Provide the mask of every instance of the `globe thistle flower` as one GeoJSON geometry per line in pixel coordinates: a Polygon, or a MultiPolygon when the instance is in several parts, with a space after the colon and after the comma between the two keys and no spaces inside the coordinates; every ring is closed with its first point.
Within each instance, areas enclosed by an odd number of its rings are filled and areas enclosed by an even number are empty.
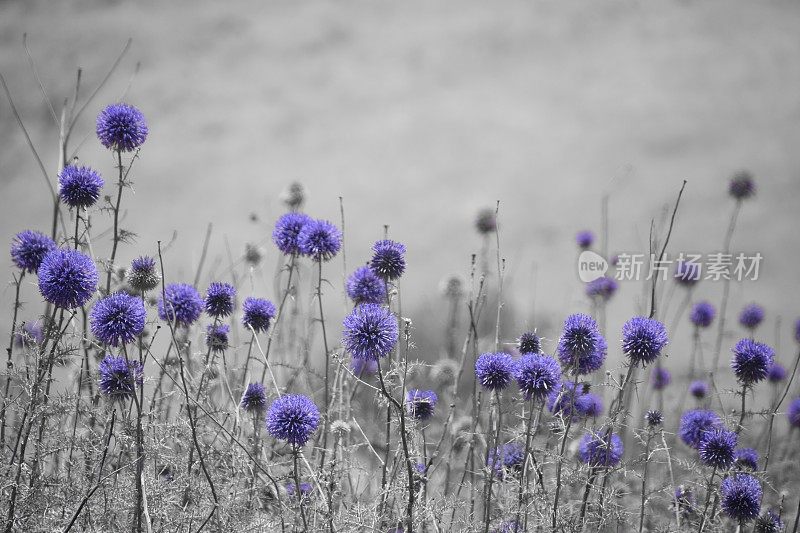
{"type": "Polygon", "coordinates": [[[351,361],[351,369],[355,375],[359,377],[373,375],[377,373],[378,367],[376,360],[368,359],[363,359],[353,358],[351,361]]]}
{"type": "Polygon", "coordinates": [[[485,235],[496,232],[497,227],[497,220],[495,210],[490,208],[484,208],[479,211],[475,220],[475,226],[479,234],[485,235]]]}
{"type": "Polygon", "coordinates": [[[736,465],[741,468],[746,468],[754,471],[758,469],[758,462],[760,457],[757,451],[752,448],[740,448],[735,451],[734,459],[736,465]]]}
{"type": "Polygon", "coordinates": [[[215,318],[223,318],[233,313],[233,300],[236,296],[236,291],[231,284],[215,282],[210,285],[206,291],[206,298],[204,302],[205,310],[208,315],[215,318]]]}
{"type": "Polygon", "coordinates": [[[780,533],[784,531],[785,525],[782,520],[779,513],[772,509],[769,509],[756,520],[754,529],[754,533],[780,533]]]}
{"type": "Polygon", "coordinates": [[[375,243],[372,248],[374,254],[369,267],[379,276],[384,279],[392,280],[400,278],[404,271],[406,266],[405,257],[406,249],[403,244],[389,240],[380,240],[375,243]]]}
{"type": "Polygon", "coordinates": [[[708,384],[704,381],[698,380],[692,382],[689,387],[689,391],[691,395],[697,399],[702,399],[706,397],[708,393],[708,384]]]}
{"type": "Polygon", "coordinates": [[[298,238],[301,231],[305,225],[312,221],[311,217],[305,214],[296,212],[291,212],[283,215],[276,221],[272,236],[273,241],[278,249],[286,255],[292,255],[300,253],[298,238]]]}
{"type": "Polygon", "coordinates": [[[161,277],[156,268],[156,264],[155,259],[147,256],[142,256],[132,261],[131,266],[126,273],[126,281],[129,286],[136,291],[142,293],[155,289],[161,281],[161,277]]]}
{"type": "Polygon", "coordinates": [[[23,347],[32,344],[39,345],[43,343],[44,339],[44,331],[42,325],[37,321],[33,322],[24,322],[20,328],[15,333],[14,343],[16,347],[23,347]]]}
{"type": "Polygon", "coordinates": [[[145,330],[146,312],[141,299],[123,292],[119,292],[102,298],[95,303],[90,313],[90,324],[93,335],[103,343],[113,346],[130,343],[145,330]]]}
{"type": "Polygon", "coordinates": [[[586,410],[592,400],[586,398],[589,394],[589,386],[585,383],[569,381],[561,381],[553,390],[549,395],[547,399],[547,407],[550,412],[554,414],[560,414],[565,418],[572,418],[573,420],[581,416],[585,416],[586,410]]]}
{"type": "Polygon", "coordinates": [[[148,134],[148,128],[143,115],[136,107],[122,103],[109,105],[98,115],[96,123],[96,134],[101,143],[108,149],[123,152],[133,151],[144,143],[148,134]]]}
{"type": "Polygon", "coordinates": [[[168,322],[174,322],[179,325],[189,326],[199,318],[203,310],[204,305],[201,297],[196,289],[192,285],[181,283],[173,283],[166,286],[164,292],[166,299],[162,296],[158,302],[158,312],[161,319],[168,322]]]}
{"type": "Polygon", "coordinates": [[[595,394],[588,392],[577,397],[575,407],[579,415],[588,418],[595,418],[601,415],[603,411],[603,403],[601,398],[595,394]]]}
{"type": "Polygon", "coordinates": [[[101,392],[105,395],[114,398],[124,399],[135,394],[135,387],[143,384],[143,370],[141,364],[137,361],[129,361],[122,357],[116,357],[110,354],[105,356],[98,366],[99,380],[98,385],[101,392]]]}
{"type": "Polygon", "coordinates": [[[608,467],[613,467],[618,464],[624,452],[623,442],[617,434],[612,433],[607,437],[604,430],[601,434],[590,431],[585,433],[580,442],[578,451],[581,461],[593,467],[601,466],[608,467]]]}
{"type": "Polygon", "coordinates": [[[714,319],[716,314],[716,310],[712,304],[706,301],[702,301],[693,305],[693,306],[690,312],[690,320],[697,328],[706,328],[710,326],[714,319]]]}
{"type": "Polygon", "coordinates": [[[240,407],[247,412],[261,412],[265,407],[267,402],[265,387],[260,383],[254,382],[247,385],[240,402],[240,407]]]}
{"type": "Polygon", "coordinates": [[[724,513],[733,519],[739,521],[748,521],[757,518],[760,512],[761,500],[763,493],[761,484],[756,478],[749,474],[736,474],[724,479],[721,484],[721,507],[724,513]]]}
{"type": "Polygon", "coordinates": [[[396,318],[389,309],[376,304],[363,304],[358,306],[345,318],[343,323],[344,329],[342,343],[345,348],[354,358],[376,360],[390,353],[398,340],[399,332],[396,318]]]}
{"type": "Polygon", "coordinates": [[[750,386],[766,378],[768,370],[772,365],[774,358],[774,351],[768,345],[746,338],[740,340],[733,349],[733,357],[731,361],[731,367],[738,380],[745,386],[750,386]]]}
{"type": "Polygon", "coordinates": [[[589,230],[581,230],[576,235],[576,242],[578,247],[585,250],[591,248],[595,240],[595,234],[589,230]]]}
{"type": "MultiPolygon", "coordinates": [[[[307,482],[301,482],[299,485],[299,490],[301,499],[305,499],[313,495],[313,488],[311,484],[307,482]]],[[[295,482],[291,482],[286,484],[286,491],[288,496],[291,497],[296,498],[297,494],[297,486],[295,482]]]]}
{"type": "Polygon", "coordinates": [[[90,257],[76,250],[64,249],[54,249],[45,256],[38,270],[38,283],[40,292],[46,301],[58,307],[71,310],[83,306],[91,298],[97,287],[99,276],[95,265],[90,257]]]}
{"type": "Polygon", "coordinates": [[[736,173],[732,178],[729,184],[729,194],[736,200],[744,200],[753,196],[756,192],[756,188],[752,174],[749,171],[743,170],[736,173]]]}
{"type": "Polygon", "coordinates": [[[513,518],[509,520],[505,520],[498,526],[492,530],[492,533],[517,533],[517,531],[525,531],[522,525],[513,518]]]}
{"type": "Polygon", "coordinates": [[[334,257],[339,251],[341,247],[342,235],[339,229],[328,221],[322,220],[309,220],[300,231],[297,238],[298,248],[301,254],[309,257],[318,262],[327,261],[334,257]]]}
{"type": "Polygon", "coordinates": [[[297,210],[301,208],[305,202],[306,192],[305,188],[300,182],[292,182],[281,194],[281,199],[285,206],[292,210],[297,210]]]}
{"type": "Polygon", "coordinates": [[[429,390],[425,391],[417,389],[411,389],[407,392],[406,399],[406,405],[407,411],[411,417],[417,420],[424,421],[429,419],[433,416],[438,397],[434,391],[429,390]]]}
{"type": "Polygon", "coordinates": [[[792,427],[796,427],[800,428],[800,396],[791,401],[787,410],[787,417],[789,422],[792,427]]]}
{"type": "Polygon", "coordinates": [[[656,366],[653,370],[651,377],[651,384],[655,390],[664,390],[671,382],[671,375],[669,371],[665,368],[656,366]]]}
{"type": "Polygon", "coordinates": [[[516,365],[515,377],[520,390],[527,400],[544,398],[556,388],[561,378],[561,369],[559,363],[553,358],[547,355],[535,353],[524,353],[516,365]]]}
{"type": "Polygon", "coordinates": [[[678,433],[685,444],[695,449],[699,448],[705,434],[722,427],[722,421],[718,415],[713,411],[700,409],[686,411],[681,417],[678,433]]]}
{"type": "Polygon", "coordinates": [[[557,353],[562,365],[570,369],[572,373],[580,375],[590,373],[601,367],[605,358],[607,346],[594,319],[587,314],[571,314],[565,321],[562,333],[557,346],[557,353]]]}
{"type": "Polygon", "coordinates": [[[610,300],[616,292],[618,288],[618,284],[615,279],[607,276],[603,276],[587,283],[585,289],[586,295],[591,298],[599,301],[606,302],[610,300]]]}
{"type": "Polygon", "coordinates": [[[476,377],[479,383],[485,388],[491,391],[499,391],[503,389],[510,383],[513,378],[516,366],[510,354],[499,352],[497,353],[485,353],[480,355],[476,361],[475,366],[476,377]]]}
{"type": "Polygon", "coordinates": [[[318,408],[308,396],[288,394],[280,397],[271,404],[266,420],[266,428],[274,438],[285,441],[294,446],[303,446],[317,429],[320,419],[320,414],[318,408]]]}
{"type": "Polygon", "coordinates": [[[660,354],[662,350],[668,343],[667,332],[665,326],[657,320],[641,316],[630,318],[623,326],[622,331],[623,336],[622,345],[623,352],[630,358],[632,364],[638,366],[645,366],[655,360],[660,354]]]}
{"type": "Polygon", "coordinates": [[[244,300],[242,307],[243,314],[242,319],[242,323],[247,329],[252,328],[255,333],[266,332],[269,328],[273,319],[276,314],[276,309],[273,303],[268,300],[259,298],[249,297],[244,300]]]}
{"type": "Polygon", "coordinates": [[[494,449],[489,454],[488,461],[488,465],[494,476],[503,479],[505,471],[512,474],[517,474],[521,472],[525,458],[524,449],[518,442],[511,442],[494,449]]]}
{"type": "Polygon", "coordinates": [[[677,502],[678,510],[684,518],[691,516],[695,512],[696,506],[696,500],[693,491],[683,485],[678,486],[674,491],[675,499],[672,504],[674,509],[674,507],[677,502]]]}
{"type": "Polygon", "coordinates": [[[645,420],[649,427],[656,427],[662,425],[664,418],[662,412],[658,410],[648,410],[645,416],[645,420]]]}
{"type": "Polygon", "coordinates": [[[43,260],[46,255],[57,248],[55,242],[49,237],[37,231],[26,230],[16,234],[12,242],[10,251],[13,263],[21,270],[31,273],[38,271],[43,260]]]}
{"type": "Polygon", "coordinates": [[[680,285],[689,288],[693,287],[701,278],[701,265],[690,261],[680,260],[676,262],[674,277],[675,281],[680,285]]]}
{"type": "Polygon", "coordinates": [[[387,296],[386,283],[367,266],[362,266],[354,271],[346,280],[346,291],[349,298],[357,305],[366,303],[377,304],[384,302],[387,296]]]}
{"type": "Polygon", "coordinates": [[[785,380],[787,376],[787,371],[785,367],[777,361],[773,361],[772,365],[769,368],[767,374],[767,379],[772,383],[779,383],[785,380]]]}
{"type": "Polygon", "coordinates": [[[226,324],[212,324],[207,326],[206,337],[206,346],[213,352],[222,352],[229,348],[229,335],[230,327],[226,324]]]}
{"type": "Polygon", "coordinates": [[[517,344],[519,352],[522,354],[537,353],[541,353],[541,338],[534,332],[525,332],[520,337],[517,344]]]}
{"type": "Polygon", "coordinates": [[[66,165],[59,174],[58,178],[59,182],[59,195],[62,201],[69,206],[75,208],[88,208],[95,204],[100,195],[100,191],[104,185],[104,181],[99,173],[88,167],[71,165],[66,165]]]}
{"type": "Polygon", "coordinates": [[[738,442],[738,436],[735,432],[727,430],[723,428],[718,428],[707,432],[702,437],[698,449],[699,456],[703,464],[723,470],[725,470],[731,467],[735,458],[735,449],[738,442]]]}
{"type": "Polygon", "coordinates": [[[745,329],[754,330],[760,325],[764,318],[765,312],[763,307],[754,303],[752,303],[745,306],[742,310],[739,316],[739,322],[745,329]]]}

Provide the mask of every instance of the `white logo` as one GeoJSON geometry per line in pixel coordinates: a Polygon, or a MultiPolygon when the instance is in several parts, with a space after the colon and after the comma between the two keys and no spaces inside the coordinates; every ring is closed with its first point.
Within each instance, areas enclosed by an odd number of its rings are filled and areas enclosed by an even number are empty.
{"type": "Polygon", "coordinates": [[[586,250],[581,253],[578,259],[578,274],[581,281],[588,283],[604,276],[608,269],[608,263],[602,256],[590,250],[586,250]]]}

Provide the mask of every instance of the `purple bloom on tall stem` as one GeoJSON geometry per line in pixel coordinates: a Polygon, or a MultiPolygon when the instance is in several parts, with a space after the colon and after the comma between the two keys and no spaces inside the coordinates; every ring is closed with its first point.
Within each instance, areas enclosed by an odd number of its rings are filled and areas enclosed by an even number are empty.
{"type": "Polygon", "coordinates": [[[697,399],[702,399],[706,397],[708,393],[708,384],[704,381],[698,380],[692,382],[689,387],[689,391],[691,395],[697,399]]]}
{"type": "Polygon", "coordinates": [[[389,240],[380,240],[375,243],[372,248],[374,254],[369,267],[379,276],[384,279],[392,280],[400,278],[404,271],[406,266],[405,257],[406,249],[403,244],[389,240]]]}
{"type": "Polygon", "coordinates": [[[372,359],[360,359],[354,357],[351,361],[351,369],[356,376],[359,377],[373,375],[377,372],[377,361],[372,359]]]}
{"type": "Polygon", "coordinates": [[[72,165],[66,165],[59,174],[58,178],[59,182],[59,195],[62,201],[67,205],[74,208],[87,208],[95,204],[100,195],[100,191],[104,185],[104,181],[98,172],[88,167],[72,165]]]}
{"type": "Polygon", "coordinates": [[[428,390],[411,389],[407,392],[406,399],[406,407],[409,414],[412,418],[423,421],[429,419],[433,416],[438,397],[434,391],[428,390]]]}
{"type": "Polygon", "coordinates": [[[103,297],[95,303],[90,313],[90,320],[91,330],[94,336],[103,343],[113,346],[130,343],[145,329],[146,313],[142,299],[122,292],[103,297]]]}
{"type": "Polygon", "coordinates": [[[716,314],[716,310],[712,304],[706,301],[701,301],[693,305],[690,314],[690,321],[696,326],[700,328],[706,328],[710,326],[714,319],[716,314]]]}
{"type": "Polygon", "coordinates": [[[298,247],[301,254],[309,257],[317,262],[322,262],[327,261],[334,257],[339,251],[341,247],[342,235],[340,231],[336,226],[325,220],[309,220],[300,231],[297,238],[298,247]]]}
{"type": "Polygon", "coordinates": [[[729,194],[736,200],[744,200],[753,196],[756,192],[756,188],[752,174],[749,171],[743,170],[736,173],[732,178],[729,184],[729,194]]]}
{"type": "Polygon", "coordinates": [[[343,323],[344,329],[342,343],[345,348],[354,358],[376,360],[390,353],[398,340],[399,332],[396,318],[389,309],[377,304],[363,304],[358,306],[345,318],[343,323]]]}
{"type": "Polygon", "coordinates": [[[74,309],[82,306],[89,301],[97,288],[99,276],[95,265],[91,258],[77,250],[65,249],[55,249],[47,254],[42,261],[38,271],[39,289],[45,300],[58,307],[65,309],[74,309]]]}
{"type": "Polygon", "coordinates": [[[602,400],[598,395],[588,392],[579,396],[576,401],[575,406],[576,411],[582,416],[589,418],[596,418],[602,414],[603,410],[603,404],[602,400]]]}
{"type": "Polygon", "coordinates": [[[122,152],[129,152],[134,150],[144,143],[149,132],[144,116],[136,107],[123,103],[107,105],[97,117],[96,126],[97,137],[104,146],[109,149],[122,152]]]}
{"type": "Polygon", "coordinates": [[[800,397],[798,397],[793,400],[790,403],[787,410],[787,418],[791,426],[800,428],[800,397]]]}
{"type": "Polygon", "coordinates": [[[664,420],[664,417],[662,412],[658,410],[649,410],[645,415],[645,420],[649,427],[656,427],[662,425],[664,420]]]}
{"type": "Polygon", "coordinates": [[[758,517],[763,493],[760,481],[750,474],[736,474],[723,480],[720,488],[721,494],[721,508],[725,514],[737,521],[749,521],[758,517]]]}
{"type": "Polygon", "coordinates": [[[780,533],[784,531],[785,525],[781,518],[779,513],[772,509],[768,510],[757,519],[754,528],[754,533],[780,533]]]}
{"type": "Polygon", "coordinates": [[[622,330],[622,350],[630,359],[632,364],[636,366],[645,366],[656,359],[668,342],[667,332],[665,326],[657,320],[641,316],[631,318],[625,323],[622,330]]]}
{"type": "Polygon", "coordinates": [[[562,333],[557,345],[557,353],[562,365],[570,369],[572,373],[580,375],[590,373],[601,367],[605,358],[607,346],[594,319],[587,314],[571,314],[565,321],[562,333]]]}
{"type": "Polygon", "coordinates": [[[767,379],[772,383],[779,383],[785,380],[787,376],[787,370],[783,365],[778,362],[773,360],[772,365],[768,368],[767,379]]]}
{"type": "Polygon", "coordinates": [[[708,433],[723,426],[722,421],[718,415],[713,411],[700,409],[686,411],[681,417],[678,433],[684,443],[695,449],[699,447],[704,436],[708,433]]]}
{"type": "Polygon", "coordinates": [[[10,251],[13,263],[20,269],[27,272],[32,273],[37,271],[46,255],[57,248],[55,242],[49,237],[37,231],[26,230],[16,234],[12,242],[10,251]]]}
{"type": "Polygon", "coordinates": [[[516,366],[511,356],[506,353],[501,352],[497,353],[485,353],[480,355],[476,361],[475,366],[476,377],[479,383],[485,388],[492,391],[499,391],[503,389],[510,383],[513,378],[516,366]]]}
{"type": "Polygon", "coordinates": [[[533,399],[540,399],[545,397],[556,388],[561,378],[561,369],[559,363],[552,357],[547,355],[534,353],[524,353],[517,363],[515,376],[520,390],[528,400],[533,399]]]}
{"type": "Polygon", "coordinates": [[[266,299],[249,297],[244,300],[242,307],[243,314],[242,317],[242,323],[247,329],[251,328],[257,333],[266,332],[269,328],[273,319],[276,314],[276,308],[273,303],[266,299]]]}
{"type": "Polygon", "coordinates": [[[595,467],[599,466],[610,467],[616,466],[619,462],[624,452],[623,442],[618,435],[614,433],[606,436],[607,431],[601,430],[600,432],[588,431],[582,438],[579,444],[579,455],[582,461],[590,466],[595,467]]]}
{"type": "Polygon", "coordinates": [[[234,306],[234,300],[236,293],[235,287],[227,283],[218,282],[214,282],[209,285],[204,302],[205,311],[210,316],[216,318],[223,318],[228,316],[233,312],[234,306]]]}
{"type": "Polygon", "coordinates": [[[592,411],[594,402],[590,396],[588,384],[580,382],[576,383],[573,381],[561,381],[553,390],[549,395],[547,399],[547,409],[554,414],[560,414],[566,418],[576,418],[582,416],[587,416],[587,410],[592,411]]]}
{"type": "Polygon", "coordinates": [[[764,318],[765,312],[763,307],[754,303],[752,303],[745,306],[742,310],[739,316],[739,323],[747,329],[752,330],[756,329],[760,325],[764,318]]]}
{"type": "Polygon", "coordinates": [[[518,341],[518,349],[521,354],[536,353],[541,353],[541,338],[534,332],[525,332],[520,337],[518,341]]]}
{"type": "Polygon", "coordinates": [[[618,284],[615,279],[607,276],[603,276],[587,283],[585,289],[586,294],[588,297],[596,299],[603,302],[606,302],[610,300],[616,292],[618,288],[618,284]]]}
{"type": "Polygon", "coordinates": [[[738,442],[738,436],[735,432],[726,430],[725,428],[717,428],[704,434],[701,439],[698,449],[699,456],[703,464],[725,470],[731,467],[734,461],[735,455],[735,449],[738,442]]]}
{"type": "Polygon", "coordinates": [[[757,451],[752,448],[740,448],[735,451],[735,464],[740,467],[749,469],[754,471],[758,469],[758,462],[760,457],[757,451]]]}
{"type": "Polygon", "coordinates": [[[272,235],[273,241],[279,250],[286,255],[299,254],[301,252],[298,240],[301,230],[314,219],[303,213],[295,212],[291,212],[283,215],[277,220],[272,235]]]}
{"type": "Polygon", "coordinates": [[[106,395],[115,398],[126,398],[132,396],[135,392],[135,387],[143,384],[143,370],[141,364],[137,361],[133,360],[129,361],[122,357],[116,357],[109,354],[100,363],[98,367],[99,379],[98,385],[101,392],[106,395]]]}
{"type": "Polygon", "coordinates": [[[370,267],[366,266],[362,266],[357,269],[347,278],[346,285],[346,291],[349,298],[357,305],[366,303],[379,304],[385,301],[387,294],[386,285],[383,279],[376,275],[370,267]]]}
{"type": "Polygon", "coordinates": [[[651,384],[655,390],[663,390],[670,384],[671,380],[671,375],[669,371],[665,368],[661,367],[655,367],[652,372],[651,377],[651,384]]]}
{"type": "Polygon", "coordinates": [[[525,456],[524,449],[518,442],[511,442],[494,449],[489,453],[488,462],[488,466],[495,476],[502,479],[504,472],[515,474],[521,472],[525,456]]]}
{"type": "Polygon", "coordinates": [[[240,402],[240,407],[247,412],[261,412],[265,407],[267,402],[265,387],[260,383],[254,382],[248,384],[240,402]]]}
{"type": "Polygon", "coordinates": [[[768,345],[746,338],[740,340],[733,349],[733,357],[731,363],[731,367],[740,383],[746,386],[750,386],[766,378],[769,368],[772,366],[774,358],[774,351],[768,345]]]}
{"type": "Polygon", "coordinates": [[[280,397],[271,404],[266,419],[266,428],[274,438],[285,441],[295,446],[304,446],[308,440],[318,427],[320,419],[320,414],[318,408],[308,396],[288,394],[280,397]]]}
{"type": "Polygon", "coordinates": [[[576,235],[576,242],[580,249],[589,249],[593,245],[595,238],[594,234],[589,230],[581,230],[576,235]]]}
{"type": "Polygon", "coordinates": [[[152,290],[158,286],[161,280],[161,277],[156,268],[156,264],[155,259],[147,256],[143,256],[133,260],[130,267],[126,273],[126,280],[132,289],[138,292],[143,293],[152,290]]]}
{"type": "Polygon", "coordinates": [[[213,352],[221,352],[229,348],[229,335],[230,327],[226,324],[212,324],[207,326],[206,337],[206,346],[213,352]]]}
{"type": "Polygon", "coordinates": [[[165,299],[162,295],[158,302],[158,312],[161,319],[168,322],[174,322],[179,325],[187,326],[190,325],[198,319],[202,313],[204,305],[201,297],[197,290],[191,285],[182,283],[173,283],[166,286],[164,290],[165,299]]]}

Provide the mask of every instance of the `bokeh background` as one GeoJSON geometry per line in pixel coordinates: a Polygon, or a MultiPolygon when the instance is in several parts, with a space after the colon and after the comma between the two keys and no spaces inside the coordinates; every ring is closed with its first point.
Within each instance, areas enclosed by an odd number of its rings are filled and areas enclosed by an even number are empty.
{"type": "MultiPolygon", "coordinates": [[[[114,180],[113,159],[93,137],[94,117],[103,105],[121,98],[142,108],[150,124],[150,135],[134,168],[135,194],[126,191],[124,227],[139,234],[136,243],[121,249],[122,264],[178,236],[165,257],[170,281],[191,281],[209,221],[213,224],[206,275],[224,271],[227,242],[237,258],[249,242],[262,244],[264,272],[253,274],[251,290],[272,299],[272,269],[280,261],[268,238],[273,221],[284,211],[278,195],[293,180],[308,188],[307,213],[339,223],[341,196],[345,207],[348,271],[369,258],[369,246],[389,227],[389,236],[408,244],[409,269],[402,281],[403,312],[417,324],[419,356],[436,357],[446,319],[439,284],[450,273],[468,274],[471,254],[480,252],[482,240],[473,227],[477,210],[500,203],[501,255],[508,261],[504,341],[533,326],[552,339],[566,314],[590,309],[576,271],[575,232],[587,228],[600,232],[602,196],[609,195],[609,251],[646,252],[651,219],[663,235],[666,216],[684,179],[688,182],[670,247],[671,251],[719,251],[734,202],[727,197],[727,179],[739,168],[751,169],[758,182],[758,196],[743,207],[732,249],[764,254],[760,280],[732,285],[731,316],[746,302],[759,301],[769,310],[761,335],[772,341],[781,322],[780,346],[791,347],[790,327],[800,312],[798,284],[800,167],[800,3],[793,0],[624,1],[362,1],[135,1],[0,1],[0,69],[55,183],[57,130],[40,95],[21,42],[24,31],[41,78],[57,110],[72,91],[77,67],[83,68],[83,97],[100,81],[129,37],[134,41],[114,75],[82,118],[74,138],[81,161],[105,173],[109,192],[114,180]]],[[[50,197],[5,99],[0,104],[0,240],[6,244],[21,229],[48,229],[50,197]]],[[[621,323],[641,306],[641,284],[624,283],[609,308],[609,341],[614,346],[621,323]]],[[[341,291],[342,262],[340,257],[326,267],[334,296],[341,291]]],[[[703,282],[696,295],[718,301],[722,285],[703,282]]],[[[340,299],[331,298],[331,321],[345,313],[340,299]]],[[[94,216],[95,232],[108,228],[108,216],[94,216]]],[[[6,285],[1,304],[9,309],[14,295],[6,285]]],[[[28,302],[39,299],[33,285],[26,287],[28,302]]],[[[670,357],[684,357],[677,341],[670,357]]],[[[791,360],[791,351],[781,350],[780,359],[791,360]]]]}

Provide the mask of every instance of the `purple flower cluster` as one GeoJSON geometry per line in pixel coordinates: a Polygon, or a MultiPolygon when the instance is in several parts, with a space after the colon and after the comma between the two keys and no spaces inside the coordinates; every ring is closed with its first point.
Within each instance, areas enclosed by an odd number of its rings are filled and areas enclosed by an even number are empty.
{"type": "Polygon", "coordinates": [[[595,234],[589,230],[582,230],[577,233],[575,239],[578,247],[585,250],[591,248],[595,240],[595,234]]]}
{"type": "Polygon", "coordinates": [[[583,462],[593,467],[601,466],[608,467],[615,467],[619,462],[624,452],[624,447],[621,438],[615,433],[606,434],[606,430],[599,433],[592,431],[588,431],[581,439],[578,450],[579,456],[583,462]]]}
{"type": "Polygon", "coordinates": [[[261,383],[249,383],[240,401],[240,407],[247,412],[260,412],[265,408],[267,399],[265,388],[261,383]]]}
{"type": "Polygon", "coordinates": [[[671,382],[671,375],[669,371],[665,368],[658,366],[653,369],[651,376],[651,384],[655,390],[662,390],[666,388],[671,382]]]}
{"type": "Polygon", "coordinates": [[[156,269],[156,264],[155,259],[147,256],[143,256],[133,260],[126,274],[126,280],[129,286],[137,292],[142,293],[152,290],[157,287],[161,280],[160,276],[156,269]]]}
{"type": "Polygon", "coordinates": [[[143,382],[143,370],[141,364],[137,361],[129,361],[124,357],[116,357],[109,354],[100,362],[98,367],[99,379],[98,385],[101,392],[109,397],[123,399],[132,396],[135,392],[136,386],[141,386],[143,382]]]}
{"type": "Polygon", "coordinates": [[[723,480],[720,487],[721,495],[721,508],[725,514],[737,521],[749,521],[758,517],[763,493],[761,483],[753,476],[749,474],[736,474],[723,480]]]}
{"type": "Polygon", "coordinates": [[[731,367],[738,380],[745,386],[750,386],[766,378],[769,370],[773,363],[774,357],[774,351],[768,345],[746,338],[740,340],[733,349],[733,357],[731,361],[731,367]]]}
{"type": "Polygon", "coordinates": [[[674,276],[675,281],[679,284],[689,288],[693,287],[701,278],[701,264],[688,261],[678,261],[676,264],[674,276]]]}
{"type": "Polygon", "coordinates": [[[403,244],[389,240],[376,241],[372,248],[374,254],[370,263],[370,267],[374,273],[386,280],[392,280],[400,278],[404,271],[406,266],[405,259],[406,248],[403,244]]]}
{"type": "Polygon", "coordinates": [[[738,442],[738,436],[735,432],[722,428],[717,428],[704,434],[701,439],[698,449],[699,456],[703,464],[725,470],[731,467],[735,458],[735,449],[738,442]]]}
{"type": "Polygon", "coordinates": [[[228,316],[233,312],[234,306],[234,300],[236,293],[235,287],[227,283],[215,282],[209,285],[204,302],[204,307],[207,314],[214,318],[223,318],[228,316]]]}
{"type": "Polygon", "coordinates": [[[99,173],[88,167],[71,165],[66,165],[59,174],[58,178],[59,182],[59,195],[62,201],[69,206],[75,208],[87,208],[95,204],[100,195],[100,191],[104,185],[104,181],[99,173]]]}
{"type": "Polygon", "coordinates": [[[301,253],[299,241],[299,236],[303,228],[314,219],[305,214],[297,212],[291,212],[283,215],[276,221],[272,236],[273,241],[279,250],[286,255],[296,255],[301,253]]]}
{"type": "Polygon", "coordinates": [[[541,353],[541,338],[534,332],[524,332],[518,340],[518,349],[521,354],[536,353],[541,353]]]}
{"type": "Polygon", "coordinates": [[[681,417],[678,433],[684,443],[693,448],[698,448],[706,434],[718,428],[722,427],[722,421],[718,415],[713,411],[701,409],[696,409],[685,412],[681,417]]]}
{"type": "Polygon", "coordinates": [[[745,306],[742,310],[739,316],[739,322],[745,329],[754,330],[759,326],[765,317],[765,311],[763,307],[754,303],[752,303],[745,306]]]}
{"type": "Polygon", "coordinates": [[[226,324],[212,324],[207,326],[206,335],[206,346],[213,352],[222,352],[229,348],[229,337],[230,327],[226,324]]]}
{"type": "Polygon", "coordinates": [[[615,279],[607,276],[603,276],[587,283],[585,290],[587,296],[591,298],[596,299],[603,302],[607,302],[611,299],[618,289],[618,284],[615,279]]]}
{"type": "Polygon", "coordinates": [[[515,377],[520,390],[528,400],[533,399],[541,399],[549,395],[559,384],[561,377],[561,369],[559,363],[551,356],[535,353],[524,353],[517,363],[515,377]]]}
{"type": "Polygon", "coordinates": [[[411,417],[417,420],[424,421],[429,419],[433,416],[438,397],[434,391],[428,390],[411,389],[407,392],[406,399],[406,407],[408,412],[411,417]]]}
{"type": "Polygon", "coordinates": [[[697,328],[706,328],[710,326],[716,315],[716,311],[713,305],[706,301],[701,301],[695,304],[694,304],[690,312],[690,320],[697,328]]]}
{"type": "Polygon", "coordinates": [[[301,254],[309,257],[316,262],[324,262],[328,261],[338,253],[341,247],[342,239],[342,235],[340,231],[336,226],[329,222],[324,220],[308,220],[300,230],[297,236],[297,245],[301,254]]]}

